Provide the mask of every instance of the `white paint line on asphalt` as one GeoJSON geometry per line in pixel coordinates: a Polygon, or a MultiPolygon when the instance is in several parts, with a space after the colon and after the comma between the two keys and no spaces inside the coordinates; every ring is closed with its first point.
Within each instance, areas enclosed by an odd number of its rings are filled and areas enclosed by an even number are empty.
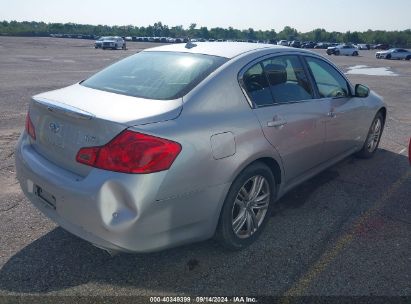
{"type": "Polygon", "coordinates": [[[401,154],[406,151],[406,148],[404,148],[397,153],[401,154]]]}
{"type": "Polygon", "coordinates": [[[346,74],[368,75],[371,76],[398,76],[398,74],[397,74],[392,71],[391,71],[389,67],[380,67],[372,68],[365,65],[357,65],[355,66],[349,67],[347,72],[346,74]]]}
{"type": "Polygon", "coordinates": [[[403,175],[399,177],[369,209],[361,216],[356,220],[349,231],[341,236],[329,250],[325,251],[318,261],[313,264],[306,273],[301,276],[292,286],[291,288],[284,293],[285,300],[280,303],[290,303],[290,297],[306,295],[306,292],[314,280],[316,280],[324,271],[349,244],[356,238],[358,229],[366,223],[380,208],[384,206],[406,180],[411,177],[411,171],[409,168],[403,175]]]}

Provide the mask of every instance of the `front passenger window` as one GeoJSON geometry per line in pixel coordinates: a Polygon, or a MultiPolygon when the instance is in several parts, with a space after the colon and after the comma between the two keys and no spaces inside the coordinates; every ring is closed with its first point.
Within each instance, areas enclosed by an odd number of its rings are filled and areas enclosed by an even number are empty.
{"type": "Polygon", "coordinates": [[[318,88],[319,93],[321,98],[334,97],[348,97],[350,94],[350,92],[347,81],[345,79],[338,71],[329,64],[323,60],[312,57],[306,57],[307,62],[318,88]]]}

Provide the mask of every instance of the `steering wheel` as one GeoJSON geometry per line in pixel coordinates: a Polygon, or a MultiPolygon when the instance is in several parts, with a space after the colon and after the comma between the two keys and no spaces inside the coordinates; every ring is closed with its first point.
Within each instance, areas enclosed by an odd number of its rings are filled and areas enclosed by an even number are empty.
{"type": "Polygon", "coordinates": [[[251,91],[263,90],[264,89],[263,85],[259,82],[260,75],[254,74],[252,75],[250,75],[246,81],[247,85],[247,88],[251,91]]]}

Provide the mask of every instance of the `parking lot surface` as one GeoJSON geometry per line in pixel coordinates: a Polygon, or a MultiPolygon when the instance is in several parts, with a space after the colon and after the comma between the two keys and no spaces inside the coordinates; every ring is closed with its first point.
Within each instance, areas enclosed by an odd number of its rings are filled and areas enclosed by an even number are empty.
{"type": "MultiPolygon", "coordinates": [[[[69,39],[0,37],[0,295],[207,295],[247,295],[251,296],[274,295],[341,295],[358,296],[362,295],[411,296],[411,172],[406,155],[411,129],[411,61],[376,60],[373,51],[360,51],[359,57],[335,56],[328,57],[346,72],[352,67],[367,68],[385,68],[396,76],[381,76],[365,74],[348,74],[352,82],[365,84],[383,96],[388,106],[388,117],[379,150],[373,159],[365,160],[350,157],[296,188],[279,201],[265,231],[254,245],[241,252],[227,252],[212,240],[151,254],[120,254],[113,257],[58,227],[33,207],[22,194],[15,177],[14,148],[19,135],[23,128],[29,99],[34,94],[66,86],[81,80],[109,64],[145,48],[159,45],[151,43],[128,43],[128,51],[95,50],[92,46],[93,41],[69,39]]],[[[325,50],[315,50],[325,56],[325,50]]]]}

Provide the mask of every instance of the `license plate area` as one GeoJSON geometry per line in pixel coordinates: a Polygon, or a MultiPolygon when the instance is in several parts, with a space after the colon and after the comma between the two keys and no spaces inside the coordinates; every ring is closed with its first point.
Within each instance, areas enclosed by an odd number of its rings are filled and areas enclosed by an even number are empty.
{"type": "Polygon", "coordinates": [[[41,188],[40,186],[36,185],[35,184],[34,190],[34,194],[40,198],[42,202],[44,202],[46,206],[47,206],[53,209],[56,209],[56,198],[50,193],[41,188]]]}

